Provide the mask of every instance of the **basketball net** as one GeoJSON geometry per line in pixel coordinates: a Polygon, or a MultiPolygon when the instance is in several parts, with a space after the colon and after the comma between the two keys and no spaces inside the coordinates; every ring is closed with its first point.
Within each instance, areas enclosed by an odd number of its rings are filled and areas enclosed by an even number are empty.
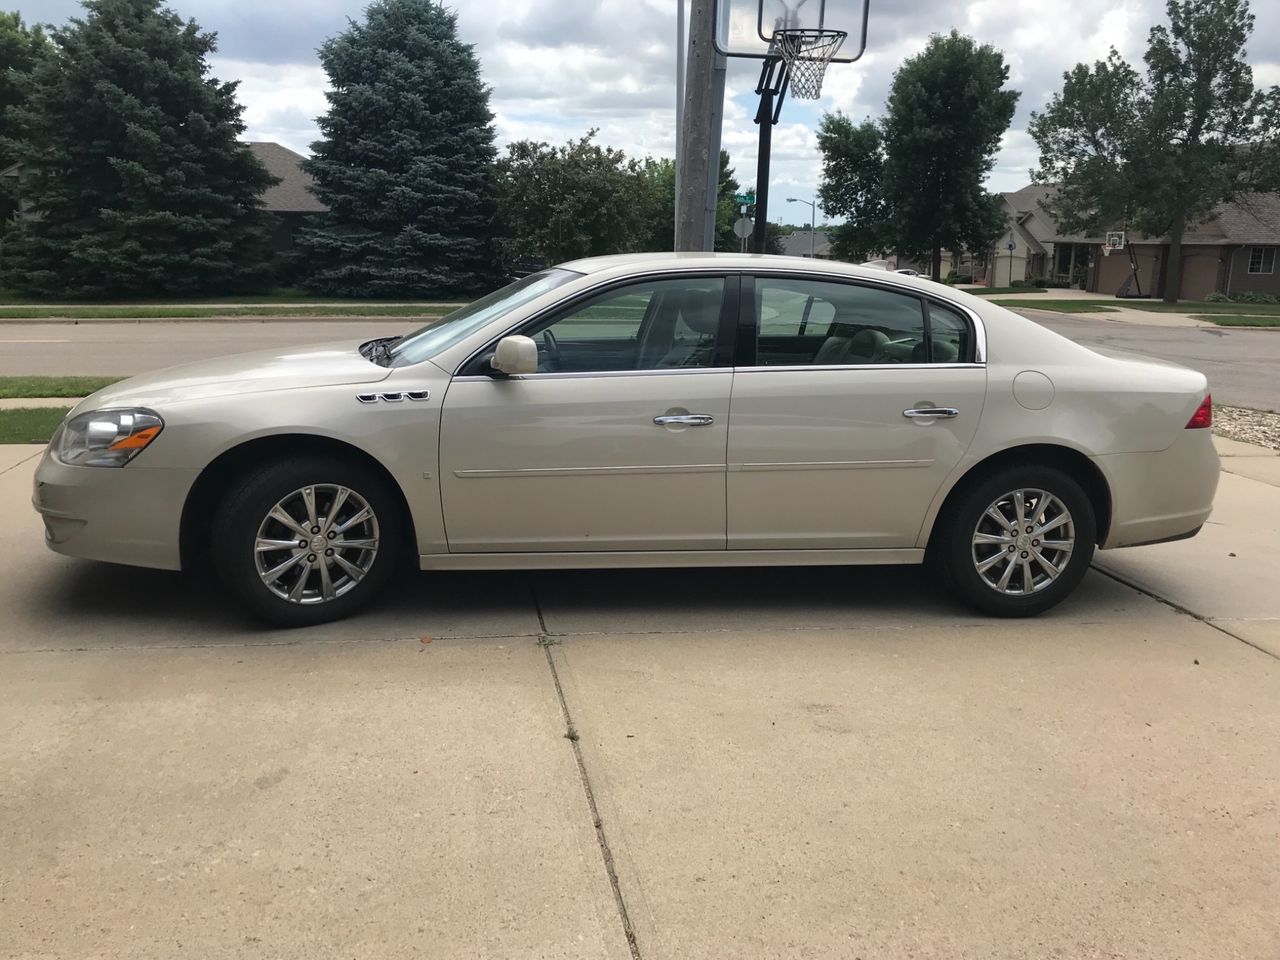
{"type": "Polygon", "coordinates": [[[848,35],[844,31],[796,29],[774,31],[768,54],[779,58],[786,64],[788,79],[788,88],[794,99],[815,100],[820,96],[826,68],[848,35]]]}

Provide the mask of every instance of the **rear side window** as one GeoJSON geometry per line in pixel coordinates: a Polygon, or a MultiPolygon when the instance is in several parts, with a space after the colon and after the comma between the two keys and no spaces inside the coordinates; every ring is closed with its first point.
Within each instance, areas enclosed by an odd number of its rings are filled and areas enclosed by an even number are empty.
{"type": "Polygon", "coordinates": [[[948,307],[931,304],[912,294],[874,286],[799,278],[756,277],[755,284],[758,323],[756,364],[763,366],[800,365],[827,366],[852,366],[959,362],[972,356],[970,327],[962,315],[948,307]]]}

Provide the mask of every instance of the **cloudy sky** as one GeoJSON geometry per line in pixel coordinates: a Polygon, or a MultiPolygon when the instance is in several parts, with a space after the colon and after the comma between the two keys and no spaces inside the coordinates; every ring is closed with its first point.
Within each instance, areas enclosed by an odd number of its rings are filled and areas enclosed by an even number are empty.
{"type": "MultiPolygon", "coordinates": [[[[676,0],[456,0],[462,39],[475,44],[492,97],[500,144],[527,137],[558,143],[598,127],[600,141],[636,155],[674,155],[676,0]]],[[[808,206],[781,202],[787,196],[812,197],[821,171],[814,133],[822,112],[839,109],[857,119],[881,113],[893,72],[904,58],[921,50],[930,34],[955,28],[1002,49],[1010,66],[1010,86],[1023,94],[989,184],[994,189],[1015,189],[1026,182],[1036,154],[1025,128],[1030,110],[1041,108],[1061,83],[1061,73],[1078,62],[1101,58],[1112,45],[1133,62],[1140,61],[1149,27],[1163,16],[1163,0],[892,0],[871,0],[868,52],[859,63],[831,67],[819,102],[787,102],[773,138],[772,218],[807,223],[808,206]]],[[[220,35],[214,70],[221,78],[239,80],[249,139],[278,141],[302,153],[316,137],[314,118],[325,110],[325,76],[317,62],[316,47],[362,11],[362,0],[169,0],[174,9],[220,35]]],[[[756,159],[755,69],[750,61],[735,61],[729,69],[723,140],[743,185],[753,183],[756,159]]],[[[1280,84],[1280,2],[1254,0],[1257,27],[1248,51],[1257,84],[1280,84]]],[[[25,20],[58,24],[79,11],[77,0],[16,0],[25,20]]]]}

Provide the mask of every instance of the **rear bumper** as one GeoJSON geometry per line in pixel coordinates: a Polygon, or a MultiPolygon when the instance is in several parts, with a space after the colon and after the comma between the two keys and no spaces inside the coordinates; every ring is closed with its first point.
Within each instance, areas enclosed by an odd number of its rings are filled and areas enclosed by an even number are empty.
{"type": "Polygon", "coordinates": [[[199,471],[179,469],[142,468],[134,463],[121,468],[75,467],[59,463],[46,452],[35,474],[32,503],[45,522],[45,543],[56,552],[74,557],[169,570],[180,569],[180,532],[183,503],[199,471]]]}
{"type": "Polygon", "coordinates": [[[1186,538],[1194,535],[1209,517],[1220,474],[1220,463],[1209,429],[1184,430],[1175,443],[1165,450],[1156,452],[1107,455],[1095,459],[1108,481],[1112,497],[1112,518],[1109,533],[1103,548],[1133,546],[1186,538]]]}

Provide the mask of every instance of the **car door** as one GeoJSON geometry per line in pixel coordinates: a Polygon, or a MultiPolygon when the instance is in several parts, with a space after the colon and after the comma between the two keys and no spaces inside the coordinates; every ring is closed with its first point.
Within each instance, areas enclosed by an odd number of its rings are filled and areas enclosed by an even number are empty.
{"type": "Polygon", "coordinates": [[[972,441],[985,402],[986,370],[977,353],[977,330],[972,318],[956,309],[901,287],[791,276],[743,280],[744,331],[755,331],[755,344],[740,340],[730,419],[727,484],[729,549],[810,548],[914,548],[930,501],[972,441]],[[829,318],[815,350],[812,317],[829,318]]]}
{"type": "Polygon", "coordinates": [[[533,337],[539,346],[539,373],[508,377],[489,375],[483,352],[452,379],[443,402],[440,450],[442,504],[450,552],[723,550],[725,546],[725,456],[732,375],[732,341],[736,330],[738,278],[690,273],[630,281],[587,296],[514,332],[533,337]]]}

